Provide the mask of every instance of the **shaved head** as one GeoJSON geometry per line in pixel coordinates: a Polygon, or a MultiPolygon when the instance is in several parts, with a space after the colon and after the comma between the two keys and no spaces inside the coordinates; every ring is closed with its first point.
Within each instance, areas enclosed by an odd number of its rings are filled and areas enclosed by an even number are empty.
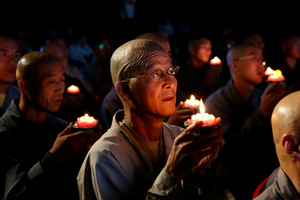
{"type": "Polygon", "coordinates": [[[37,73],[42,69],[48,65],[54,64],[58,63],[57,59],[48,53],[35,51],[25,54],[20,60],[17,68],[16,75],[18,81],[21,79],[25,79],[29,81],[34,81],[35,78],[37,73]]]}
{"type": "Polygon", "coordinates": [[[300,136],[300,122],[299,124],[300,116],[300,100],[299,102],[300,96],[300,91],[298,91],[288,95],[279,102],[274,109],[272,116],[272,127],[274,136],[274,140],[275,142],[279,141],[283,134],[288,133],[300,136]]]}
{"type": "Polygon", "coordinates": [[[143,75],[147,71],[147,67],[155,64],[154,61],[158,56],[164,56],[169,58],[168,53],[157,43],[153,41],[146,39],[136,39],[128,42],[116,49],[112,56],[111,61],[111,72],[112,80],[115,87],[117,82],[126,79],[124,78],[129,78],[133,77],[137,75],[143,75]]]}
{"type": "Polygon", "coordinates": [[[300,116],[300,100],[299,102],[300,96],[300,91],[298,91],[290,94],[285,97],[280,101],[279,102],[274,109],[271,119],[273,135],[275,145],[277,154],[279,161],[287,160],[287,156],[285,156],[284,147],[282,143],[282,139],[284,135],[288,134],[289,135],[293,135],[299,137],[300,137],[300,122],[299,124],[300,116]]]}

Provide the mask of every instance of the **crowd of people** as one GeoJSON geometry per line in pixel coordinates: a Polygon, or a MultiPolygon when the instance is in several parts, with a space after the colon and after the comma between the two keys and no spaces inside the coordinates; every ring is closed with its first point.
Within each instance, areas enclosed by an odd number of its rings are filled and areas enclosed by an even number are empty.
{"type": "Polygon", "coordinates": [[[299,175],[300,171],[300,133],[297,122],[300,117],[296,109],[300,107],[298,99],[300,87],[300,33],[294,32],[278,37],[278,48],[271,53],[265,42],[267,35],[249,30],[237,36],[233,29],[225,27],[220,39],[214,35],[196,33],[186,24],[175,27],[167,20],[144,32],[135,31],[125,37],[117,39],[106,34],[90,34],[76,26],[62,34],[58,28],[45,36],[43,42],[31,45],[21,31],[0,32],[0,163],[0,195],[2,199],[185,199],[300,199],[299,175]],[[194,109],[185,109],[182,103],[192,95],[204,101],[206,112],[217,116],[221,126],[196,136],[192,134],[203,126],[203,122],[198,122],[186,128],[183,123],[194,114],[194,109]],[[101,126],[96,133],[89,130],[77,131],[72,128],[75,121],[86,113],[96,118],[101,126]],[[269,66],[282,71],[286,81],[271,84],[266,82],[265,70],[269,66]],[[70,94],[67,89],[74,84],[80,89],[78,93],[70,94]],[[215,55],[221,59],[221,64],[213,65],[209,62],[215,55]],[[257,192],[257,188],[264,179],[267,183],[257,192]]]}

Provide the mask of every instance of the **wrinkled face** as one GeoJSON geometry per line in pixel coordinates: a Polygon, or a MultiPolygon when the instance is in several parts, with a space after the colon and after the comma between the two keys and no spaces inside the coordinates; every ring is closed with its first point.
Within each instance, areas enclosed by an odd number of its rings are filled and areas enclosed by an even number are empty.
{"type": "MultiPolygon", "coordinates": [[[[171,115],[175,112],[176,95],[177,85],[177,81],[174,75],[170,75],[164,72],[161,78],[157,80],[153,80],[148,76],[132,79],[128,82],[129,86],[131,100],[133,103],[132,107],[134,111],[140,113],[153,116],[159,118],[165,118],[171,115]]],[[[164,70],[168,69],[172,65],[170,57],[165,56],[158,56],[154,58],[155,64],[148,66],[147,70],[145,74],[157,69],[164,70]]]]}
{"type": "Polygon", "coordinates": [[[264,74],[264,66],[262,63],[262,59],[263,59],[261,50],[258,48],[253,47],[249,47],[246,51],[241,57],[248,58],[246,59],[234,61],[236,65],[236,72],[235,72],[238,77],[242,79],[246,82],[252,85],[258,85],[262,82],[264,74]]]}
{"type": "Polygon", "coordinates": [[[51,66],[47,66],[43,67],[43,69],[38,72],[37,79],[30,89],[31,100],[32,102],[38,110],[50,112],[54,112],[58,111],[61,104],[63,98],[63,94],[65,87],[65,77],[64,73],[63,68],[60,64],[55,64],[51,66]]]}
{"type": "Polygon", "coordinates": [[[19,59],[20,61],[21,55],[18,44],[15,40],[8,38],[4,38],[0,37],[0,82],[5,83],[11,83],[15,81],[16,79],[16,70],[19,59]]]}

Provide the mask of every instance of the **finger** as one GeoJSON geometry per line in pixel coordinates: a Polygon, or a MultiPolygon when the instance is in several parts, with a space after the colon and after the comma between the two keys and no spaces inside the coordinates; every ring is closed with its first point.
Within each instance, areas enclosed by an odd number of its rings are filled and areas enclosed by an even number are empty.
{"type": "Polygon", "coordinates": [[[72,130],[73,126],[72,128],[73,124],[72,121],[62,132],[58,134],[60,136],[69,134],[72,130]]]}
{"type": "Polygon", "coordinates": [[[273,84],[269,84],[264,91],[265,94],[267,94],[271,92],[275,89],[276,85],[276,83],[271,83],[273,84]]]}
{"type": "Polygon", "coordinates": [[[188,153],[192,153],[192,154],[196,153],[196,154],[210,148],[215,145],[217,144],[221,144],[223,139],[222,137],[223,136],[219,134],[219,131],[215,130],[215,131],[204,134],[201,136],[196,136],[195,139],[187,141],[181,144],[181,152],[185,154],[188,153]]]}
{"type": "Polygon", "coordinates": [[[181,109],[183,107],[184,103],[183,101],[180,101],[179,105],[175,108],[181,109]]]}
{"type": "Polygon", "coordinates": [[[191,151],[200,152],[217,144],[221,144],[223,139],[222,136],[223,135],[220,135],[218,131],[216,131],[210,134],[206,134],[201,138],[198,136],[192,141],[194,142],[189,142],[186,146],[187,152],[193,152],[191,151]],[[214,135],[212,138],[211,135],[214,134],[214,135]],[[200,139],[198,139],[199,137],[200,139]]]}
{"type": "Polygon", "coordinates": [[[183,115],[190,115],[194,114],[194,109],[181,109],[177,111],[178,114],[183,115]]]}
{"type": "Polygon", "coordinates": [[[203,124],[203,122],[201,121],[199,121],[195,123],[186,128],[183,132],[176,137],[175,142],[180,143],[180,142],[192,139],[194,137],[193,133],[200,128],[203,124]]]}
{"type": "Polygon", "coordinates": [[[86,138],[86,136],[93,133],[93,130],[91,129],[88,130],[80,131],[73,133],[69,134],[69,137],[75,137],[86,138]]]}
{"type": "Polygon", "coordinates": [[[220,146],[218,145],[217,145],[212,148],[200,153],[198,156],[199,162],[196,162],[195,166],[192,170],[193,172],[197,170],[202,170],[206,168],[217,158],[219,150],[220,150],[220,146]]]}

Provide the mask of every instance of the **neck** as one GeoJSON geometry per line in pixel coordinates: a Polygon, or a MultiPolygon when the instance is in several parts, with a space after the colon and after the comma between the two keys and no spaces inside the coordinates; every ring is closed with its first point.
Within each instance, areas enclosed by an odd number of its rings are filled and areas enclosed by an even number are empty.
{"type": "Polygon", "coordinates": [[[254,86],[238,78],[235,78],[234,81],[234,85],[245,102],[246,101],[247,101],[251,95],[254,89],[254,86]]]}
{"type": "Polygon", "coordinates": [[[35,108],[29,103],[21,97],[19,104],[19,107],[21,111],[25,114],[25,119],[27,119],[29,121],[37,123],[43,123],[46,117],[47,113],[48,112],[40,111],[35,108]]]}
{"type": "Polygon", "coordinates": [[[296,66],[297,59],[293,57],[286,56],[285,59],[285,61],[288,67],[293,70],[296,66]]]}
{"type": "Polygon", "coordinates": [[[160,136],[163,125],[163,119],[158,119],[152,116],[146,115],[138,115],[134,113],[125,111],[125,114],[124,119],[143,139],[147,141],[158,141],[160,136]]]}

